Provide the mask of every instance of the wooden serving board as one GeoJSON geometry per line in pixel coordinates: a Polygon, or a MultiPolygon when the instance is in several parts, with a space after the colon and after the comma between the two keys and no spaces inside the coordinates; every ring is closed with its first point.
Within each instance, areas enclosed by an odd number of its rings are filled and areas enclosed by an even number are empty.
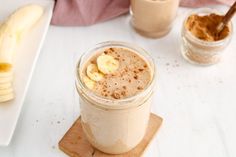
{"type": "Polygon", "coordinates": [[[154,137],[154,136],[160,127],[162,123],[162,118],[156,115],[151,113],[150,116],[149,123],[146,134],[145,135],[143,139],[135,148],[128,152],[123,154],[116,155],[106,154],[100,151],[93,147],[92,146],[87,140],[82,130],[80,119],[80,117],[79,117],[59,142],[59,148],[65,153],[71,157],[141,157],[148,145],[154,137]]]}

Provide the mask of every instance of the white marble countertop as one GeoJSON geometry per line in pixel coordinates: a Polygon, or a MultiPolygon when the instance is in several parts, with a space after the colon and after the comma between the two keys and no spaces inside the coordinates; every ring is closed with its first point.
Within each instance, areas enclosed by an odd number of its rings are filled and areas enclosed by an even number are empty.
{"type": "MultiPolygon", "coordinates": [[[[74,65],[79,56],[87,49],[99,42],[110,40],[115,40],[131,42],[139,45],[151,53],[155,60],[158,70],[158,78],[152,107],[152,111],[162,117],[164,120],[162,127],[144,155],[150,157],[236,157],[236,70],[236,38],[235,34],[226,52],[223,61],[217,65],[206,67],[201,67],[190,64],[183,59],[180,53],[180,31],[183,19],[189,9],[180,8],[172,30],[166,37],[154,40],[141,37],[133,31],[129,24],[129,15],[122,16],[113,20],[87,27],[50,27],[39,58],[31,83],[11,144],[7,147],[0,147],[0,157],[64,157],[66,155],[58,149],[58,142],[77,117],[79,116],[79,103],[76,97],[74,86],[74,65]]],[[[236,18],[234,18],[234,29],[236,29],[236,18]]],[[[226,8],[217,6],[224,11],[226,8]]]]}

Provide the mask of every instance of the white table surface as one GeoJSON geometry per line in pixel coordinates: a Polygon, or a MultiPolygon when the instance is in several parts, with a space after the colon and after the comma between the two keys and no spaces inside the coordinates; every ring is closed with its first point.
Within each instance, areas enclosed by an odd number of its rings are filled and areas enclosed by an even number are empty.
{"type": "MultiPolygon", "coordinates": [[[[151,53],[155,60],[158,70],[158,78],[152,111],[161,116],[164,120],[162,127],[145,154],[146,157],[236,157],[236,48],[236,39],[235,35],[226,51],[224,59],[222,62],[216,65],[207,67],[202,67],[191,65],[182,58],[180,52],[180,31],[183,19],[189,9],[180,8],[172,30],[166,37],[157,40],[144,38],[136,34],[129,25],[129,15],[122,16],[113,20],[87,27],[59,27],[51,26],[46,37],[25,101],[11,144],[7,147],[0,147],[0,157],[66,157],[66,155],[58,149],[58,142],[77,117],[79,116],[79,104],[74,87],[74,65],[79,56],[87,49],[100,42],[110,40],[115,40],[131,42],[139,45],[151,53]]],[[[236,29],[236,18],[234,18],[234,29],[236,29]]],[[[216,6],[220,9],[224,10],[227,8],[216,6]]]]}

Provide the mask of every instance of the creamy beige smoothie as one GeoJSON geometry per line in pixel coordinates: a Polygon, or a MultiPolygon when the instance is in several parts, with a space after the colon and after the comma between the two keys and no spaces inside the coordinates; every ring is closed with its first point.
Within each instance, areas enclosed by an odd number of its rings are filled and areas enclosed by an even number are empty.
{"type": "Polygon", "coordinates": [[[136,49],[128,46],[123,43],[114,44],[109,42],[98,49],[92,50],[86,59],[78,64],[77,73],[80,82],[77,82],[77,87],[80,98],[80,103],[82,126],[85,134],[91,144],[98,149],[104,152],[114,154],[118,154],[126,152],[135,147],[142,139],[145,134],[149,118],[152,91],[154,79],[154,65],[152,59],[140,48],[136,49]]]}
{"type": "Polygon", "coordinates": [[[144,36],[155,38],[161,37],[165,35],[170,31],[172,24],[176,16],[178,7],[179,5],[179,0],[131,0],[131,12],[132,18],[131,22],[133,26],[137,32],[144,36]]]}

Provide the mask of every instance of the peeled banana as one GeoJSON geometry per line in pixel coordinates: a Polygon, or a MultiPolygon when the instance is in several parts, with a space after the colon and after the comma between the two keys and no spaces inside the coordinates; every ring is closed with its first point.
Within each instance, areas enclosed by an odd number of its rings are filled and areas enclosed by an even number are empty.
{"type": "Polygon", "coordinates": [[[39,5],[32,4],[28,4],[18,9],[10,15],[6,21],[6,23],[13,33],[19,36],[20,35],[31,28],[38,20],[42,15],[43,13],[43,8],[39,5]]]}
{"type": "MultiPolygon", "coordinates": [[[[38,20],[42,15],[43,13],[43,9],[40,5],[29,4],[18,9],[11,15],[7,18],[5,22],[4,21],[0,27],[0,72],[1,70],[1,64],[8,64],[12,64],[12,56],[14,55],[15,49],[17,45],[17,41],[19,41],[21,37],[21,35],[31,28],[38,20]]],[[[9,68],[9,65],[7,66],[3,66],[9,68]]]]}
{"type": "Polygon", "coordinates": [[[28,30],[32,28],[35,23],[39,20],[43,13],[43,8],[39,5],[32,4],[28,4],[18,9],[9,16],[0,26],[0,102],[2,102],[10,100],[14,98],[13,90],[12,86],[13,76],[13,58],[14,54],[16,51],[17,46],[20,42],[23,34],[25,34],[28,30]]]}
{"type": "Polygon", "coordinates": [[[0,28],[0,72],[6,71],[10,71],[12,67],[12,63],[13,53],[15,52],[16,44],[16,35],[9,31],[7,30],[9,30],[5,24],[3,24],[0,28]]]}

